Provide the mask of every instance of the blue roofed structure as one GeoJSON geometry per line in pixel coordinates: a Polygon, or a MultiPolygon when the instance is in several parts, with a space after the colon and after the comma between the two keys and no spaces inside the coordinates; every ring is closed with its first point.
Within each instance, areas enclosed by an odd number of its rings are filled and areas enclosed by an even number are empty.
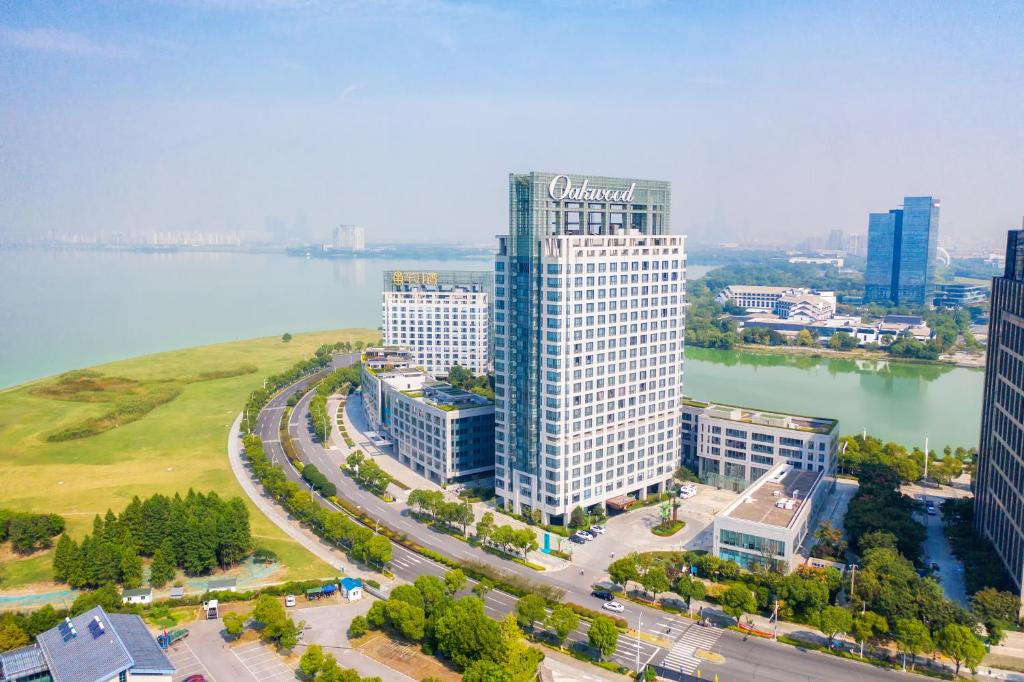
{"type": "Polygon", "coordinates": [[[156,682],[162,678],[169,681],[176,670],[147,629],[139,616],[130,614],[107,614],[102,607],[97,606],[83,614],[63,621],[57,627],[39,634],[35,645],[4,654],[0,661],[0,682],[45,679],[45,672],[53,682],[110,682],[136,675],[144,675],[156,682]]]}

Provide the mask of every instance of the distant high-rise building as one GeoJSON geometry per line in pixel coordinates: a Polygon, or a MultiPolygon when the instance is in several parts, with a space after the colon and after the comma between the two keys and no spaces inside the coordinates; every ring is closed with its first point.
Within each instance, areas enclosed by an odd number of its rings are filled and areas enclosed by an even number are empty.
{"type": "Polygon", "coordinates": [[[1024,230],[1009,231],[1005,271],[1003,276],[993,278],[991,308],[977,473],[974,483],[976,500],[975,521],[977,532],[992,542],[998,557],[1006,567],[1019,592],[1024,586],[1024,461],[1024,402],[1020,394],[1024,369],[1024,242],[1024,230]]]}
{"type": "Polygon", "coordinates": [[[903,207],[884,213],[871,213],[869,218],[867,266],[865,276],[865,302],[888,303],[923,306],[933,299],[934,265],[937,244],[940,202],[931,196],[919,197],[905,197],[903,207]]]}
{"type": "Polygon", "coordinates": [[[865,234],[852,234],[848,236],[846,249],[849,254],[858,256],[862,256],[866,255],[867,245],[867,239],[865,234]]]}
{"type": "Polygon", "coordinates": [[[843,230],[832,230],[829,234],[827,242],[827,248],[831,250],[845,251],[847,247],[847,241],[845,233],[843,230]]]}
{"type": "Polygon", "coordinates": [[[495,488],[500,503],[520,513],[525,507],[540,512],[543,522],[562,523],[575,507],[607,506],[622,508],[652,492],[663,490],[677,467],[683,374],[685,237],[669,235],[670,187],[668,182],[530,173],[509,176],[510,233],[500,237],[495,266],[494,351],[496,407],[495,428],[495,488]]]}
{"type": "Polygon", "coordinates": [[[349,249],[355,251],[365,250],[365,228],[358,225],[341,225],[333,229],[332,240],[332,247],[342,249],[349,249]]]}
{"type": "Polygon", "coordinates": [[[477,271],[439,271],[425,272],[385,271],[383,285],[383,336],[385,345],[403,347],[411,351],[415,364],[434,376],[446,377],[453,365],[459,365],[478,375],[487,374],[490,364],[490,306],[493,294],[493,273],[477,271]]]}

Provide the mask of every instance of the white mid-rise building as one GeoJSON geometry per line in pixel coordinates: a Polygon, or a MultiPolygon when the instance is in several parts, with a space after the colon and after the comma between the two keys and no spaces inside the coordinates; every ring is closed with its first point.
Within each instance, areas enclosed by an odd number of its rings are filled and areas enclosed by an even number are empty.
{"type": "Polygon", "coordinates": [[[446,377],[452,366],[459,365],[478,375],[486,374],[490,368],[490,310],[493,275],[487,272],[459,271],[420,272],[386,271],[384,275],[382,305],[384,343],[409,348],[415,364],[436,377],[446,377]]]}
{"type": "Polygon", "coordinates": [[[332,243],[332,247],[340,249],[349,249],[355,251],[360,251],[365,249],[365,228],[358,225],[340,225],[334,229],[332,243]]]}
{"type": "Polygon", "coordinates": [[[722,305],[728,302],[750,313],[771,313],[783,319],[796,319],[809,322],[831,319],[836,314],[836,297],[833,291],[816,291],[806,288],[751,285],[729,285],[716,298],[722,305]]]}
{"type": "Polygon", "coordinates": [[[670,184],[662,182],[531,173],[510,176],[510,235],[500,237],[495,274],[495,479],[498,501],[515,511],[539,510],[545,522],[566,522],[574,507],[621,506],[664,488],[677,466],[683,370],[685,256],[684,237],[667,235],[670,210],[670,184]]]}
{"type": "Polygon", "coordinates": [[[837,420],[776,413],[729,405],[701,402],[686,398],[682,405],[682,463],[696,473],[705,483],[735,490],[744,489],[777,465],[785,462],[798,471],[821,471],[831,478],[836,474],[839,429],[837,420]]]}

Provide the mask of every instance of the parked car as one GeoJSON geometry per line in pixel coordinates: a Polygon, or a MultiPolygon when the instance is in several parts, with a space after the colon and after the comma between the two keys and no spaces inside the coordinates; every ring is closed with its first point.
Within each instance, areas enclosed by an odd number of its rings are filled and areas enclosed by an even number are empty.
{"type": "Polygon", "coordinates": [[[929,503],[926,509],[927,509],[927,514],[930,515],[935,515],[937,514],[937,510],[934,504],[929,503]]]}
{"type": "Polygon", "coordinates": [[[586,541],[589,541],[595,539],[594,535],[587,531],[579,530],[574,535],[581,538],[586,541]]]}
{"type": "Polygon", "coordinates": [[[604,534],[607,530],[601,525],[594,525],[590,527],[589,532],[599,534],[604,534]]]}
{"type": "Polygon", "coordinates": [[[614,596],[609,590],[599,588],[592,591],[592,596],[605,601],[605,602],[609,602],[613,600],[614,596]]]}
{"type": "Polygon", "coordinates": [[[693,497],[697,495],[697,489],[695,485],[691,484],[685,484],[680,487],[678,494],[679,498],[687,499],[693,497]]]}
{"type": "Polygon", "coordinates": [[[285,601],[285,607],[294,607],[296,604],[296,599],[295,595],[287,595],[285,601]]]}
{"type": "Polygon", "coordinates": [[[931,566],[931,570],[935,572],[939,572],[941,567],[940,566],[937,562],[932,562],[930,566],[931,566]]]}
{"type": "Polygon", "coordinates": [[[609,611],[617,613],[622,613],[624,610],[624,606],[620,603],[616,601],[610,601],[603,604],[602,608],[609,611]]]}
{"type": "Polygon", "coordinates": [[[569,537],[569,541],[578,544],[586,544],[586,539],[581,536],[575,534],[569,537]]]}
{"type": "Polygon", "coordinates": [[[184,682],[206,682],[206,678],[201,674],[195,674],[185,678],[184,682]]]}

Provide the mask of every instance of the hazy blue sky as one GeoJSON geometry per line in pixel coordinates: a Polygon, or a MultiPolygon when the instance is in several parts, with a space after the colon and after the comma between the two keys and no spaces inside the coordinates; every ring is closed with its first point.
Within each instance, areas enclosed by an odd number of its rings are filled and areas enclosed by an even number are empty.
{"type": "Polygon", "coordinates": [[[325,2],[275,0],[171,0],[167,2],[0,2],[0,233],[25,235],[57,230],[263,229],[271,216],[293,223],[299,216],[325,236],[336,222],[362,222],[371,240],[442,239],[488,242],[507,227],[507,172],[536,169],[671,179],[675,231],[697,237],[763,237],[866,230],[867,212],[894,207],[905,194],[933,194],[943,199],[942,233],[958,239],[991,238],[1020,223],[1024,205],[1024,4],[920,2],[803,3],[645,2],[468,3],[424,0],[325,2]]]}

